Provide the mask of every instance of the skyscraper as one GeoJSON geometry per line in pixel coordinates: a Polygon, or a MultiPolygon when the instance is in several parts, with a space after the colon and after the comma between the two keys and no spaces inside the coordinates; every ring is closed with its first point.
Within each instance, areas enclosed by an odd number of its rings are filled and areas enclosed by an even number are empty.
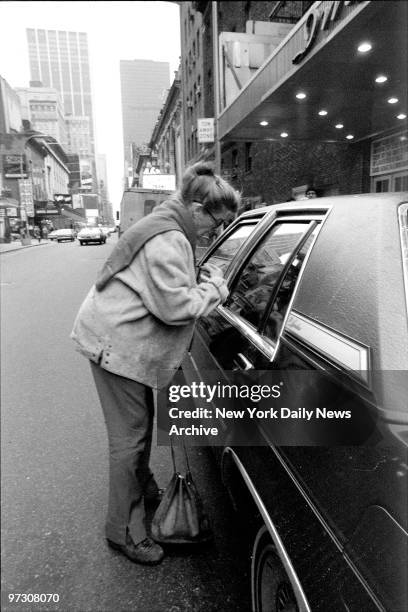
{"type": "Polygon", "coordinates": [[[75,153],[79,154],[83,166],[90,166],[95,173],[95,156],[93,124],[92,99],[87,34],[83,32],[78,32],[37,29],[26,29],[27,34],[31,80],[30,85],[37,86],[52,87],[61,93],[68,132],[67,147],[68,153],[75,153]],[[78,139],[81,146],[78,150],[78,139]],[[80,126],[80,135],[78,132],[80,126]]]}
{"type": "Polygon", "coordinates": [[[128,177],[128,169],[132,167],[132,146],[139,147],[149,142],[154,127],[170,86],[170,67],[168,62],[160,62],[149,60],[120,60],[120,66],[122,110],[124,153],[126,174],[128,177]]]}

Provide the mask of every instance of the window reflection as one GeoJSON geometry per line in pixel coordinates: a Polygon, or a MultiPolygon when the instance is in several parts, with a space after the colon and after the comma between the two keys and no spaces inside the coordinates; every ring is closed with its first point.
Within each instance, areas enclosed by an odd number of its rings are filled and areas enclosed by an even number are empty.
{"type": "MultiPolygon", "coordinates": [[[[225,273],[226,269],[238,250],[255,228],[257,224],[247,224],[243,225],[239,225],[234,232],[233,232],[226,238],[206,261],[218,266],[225,273]]],[[[200,254],[197,248],[197,259],[200,259],[200,254]]]]}
{"type": "Polygon", "coordinates": [[[265,329],[263,333],[271,340],[276,341],[279,335],[288,306],[294,291],[295,286],[306,255],[310,248],[316,232],[317,228],[315,227],[303,246],[294,258],[285,275],[280,286],[279,290],[273,303],[270,312],[265,329]]]}
{"type": "MultiPolygon", "coordinates": [[[[282,272],[286,263],[307,227],[308,223],[282,223],[276,225],[265,237],[242,270],[237,283],[232,292],[228,304],[229,308],[244,318],[256,327],[259,325],[273,291],[277,287],[282,272]]],[[[275,314],[271,313],[271,322],[282,318],[278,309],[275,314]]]]}

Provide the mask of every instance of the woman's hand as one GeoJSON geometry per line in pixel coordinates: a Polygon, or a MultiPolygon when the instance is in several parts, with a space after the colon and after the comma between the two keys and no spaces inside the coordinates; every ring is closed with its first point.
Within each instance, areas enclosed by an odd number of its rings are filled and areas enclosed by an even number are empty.
{"type": "Polygon", "coordinates": [[[208,262],[202,266],[200,270],[201,274],[200,273],[201,278],[210,277],[216,277],[223,278],[223,273],[221,269],[217,266],[208,262]]]}

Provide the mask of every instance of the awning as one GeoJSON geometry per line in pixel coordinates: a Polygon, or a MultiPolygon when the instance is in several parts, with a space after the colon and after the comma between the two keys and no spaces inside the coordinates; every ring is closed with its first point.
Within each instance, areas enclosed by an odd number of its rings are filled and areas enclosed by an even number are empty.
{"type": "Polygon", "coordinates": [[[0,197],[0,208],[20,208],[19,201],[13,198],[4,197],[0,197]]]}
{"type": "Polygon", "coordinates": [[[369,137],[393,129],[406,127],[407,104],[407,13],[408,3],[396,1],[348,2],[324,2],[315,3],[219,117],[219,138],[224,141],[233,140],[304,140],[349,142],[369,137]],[[371,49],[365,52],[357,51],[360,43],[370,43],[371,49]],[[375,80],[381,76],[387,78],[380,83],[375,80]],[[296,94],[306,94],[298,99],[296,94]]]}

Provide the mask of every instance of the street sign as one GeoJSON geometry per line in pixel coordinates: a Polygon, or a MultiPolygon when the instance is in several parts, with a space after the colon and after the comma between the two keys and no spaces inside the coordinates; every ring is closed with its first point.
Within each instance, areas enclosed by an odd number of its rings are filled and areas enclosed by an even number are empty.
{"type": "Polygon", "coordinates": [[[32,184],[31,179],[19,179],[18,182],[20,194],[20,203],[22,210],[25,210],[27,215],[31,217],[34,216],[34,205],[32,184]]]}
{"type": "Polygon", "coordinates": [[[200,143],[214,143],[214,118],[201,118],[197,119],[198,141],[200,143]]]}

